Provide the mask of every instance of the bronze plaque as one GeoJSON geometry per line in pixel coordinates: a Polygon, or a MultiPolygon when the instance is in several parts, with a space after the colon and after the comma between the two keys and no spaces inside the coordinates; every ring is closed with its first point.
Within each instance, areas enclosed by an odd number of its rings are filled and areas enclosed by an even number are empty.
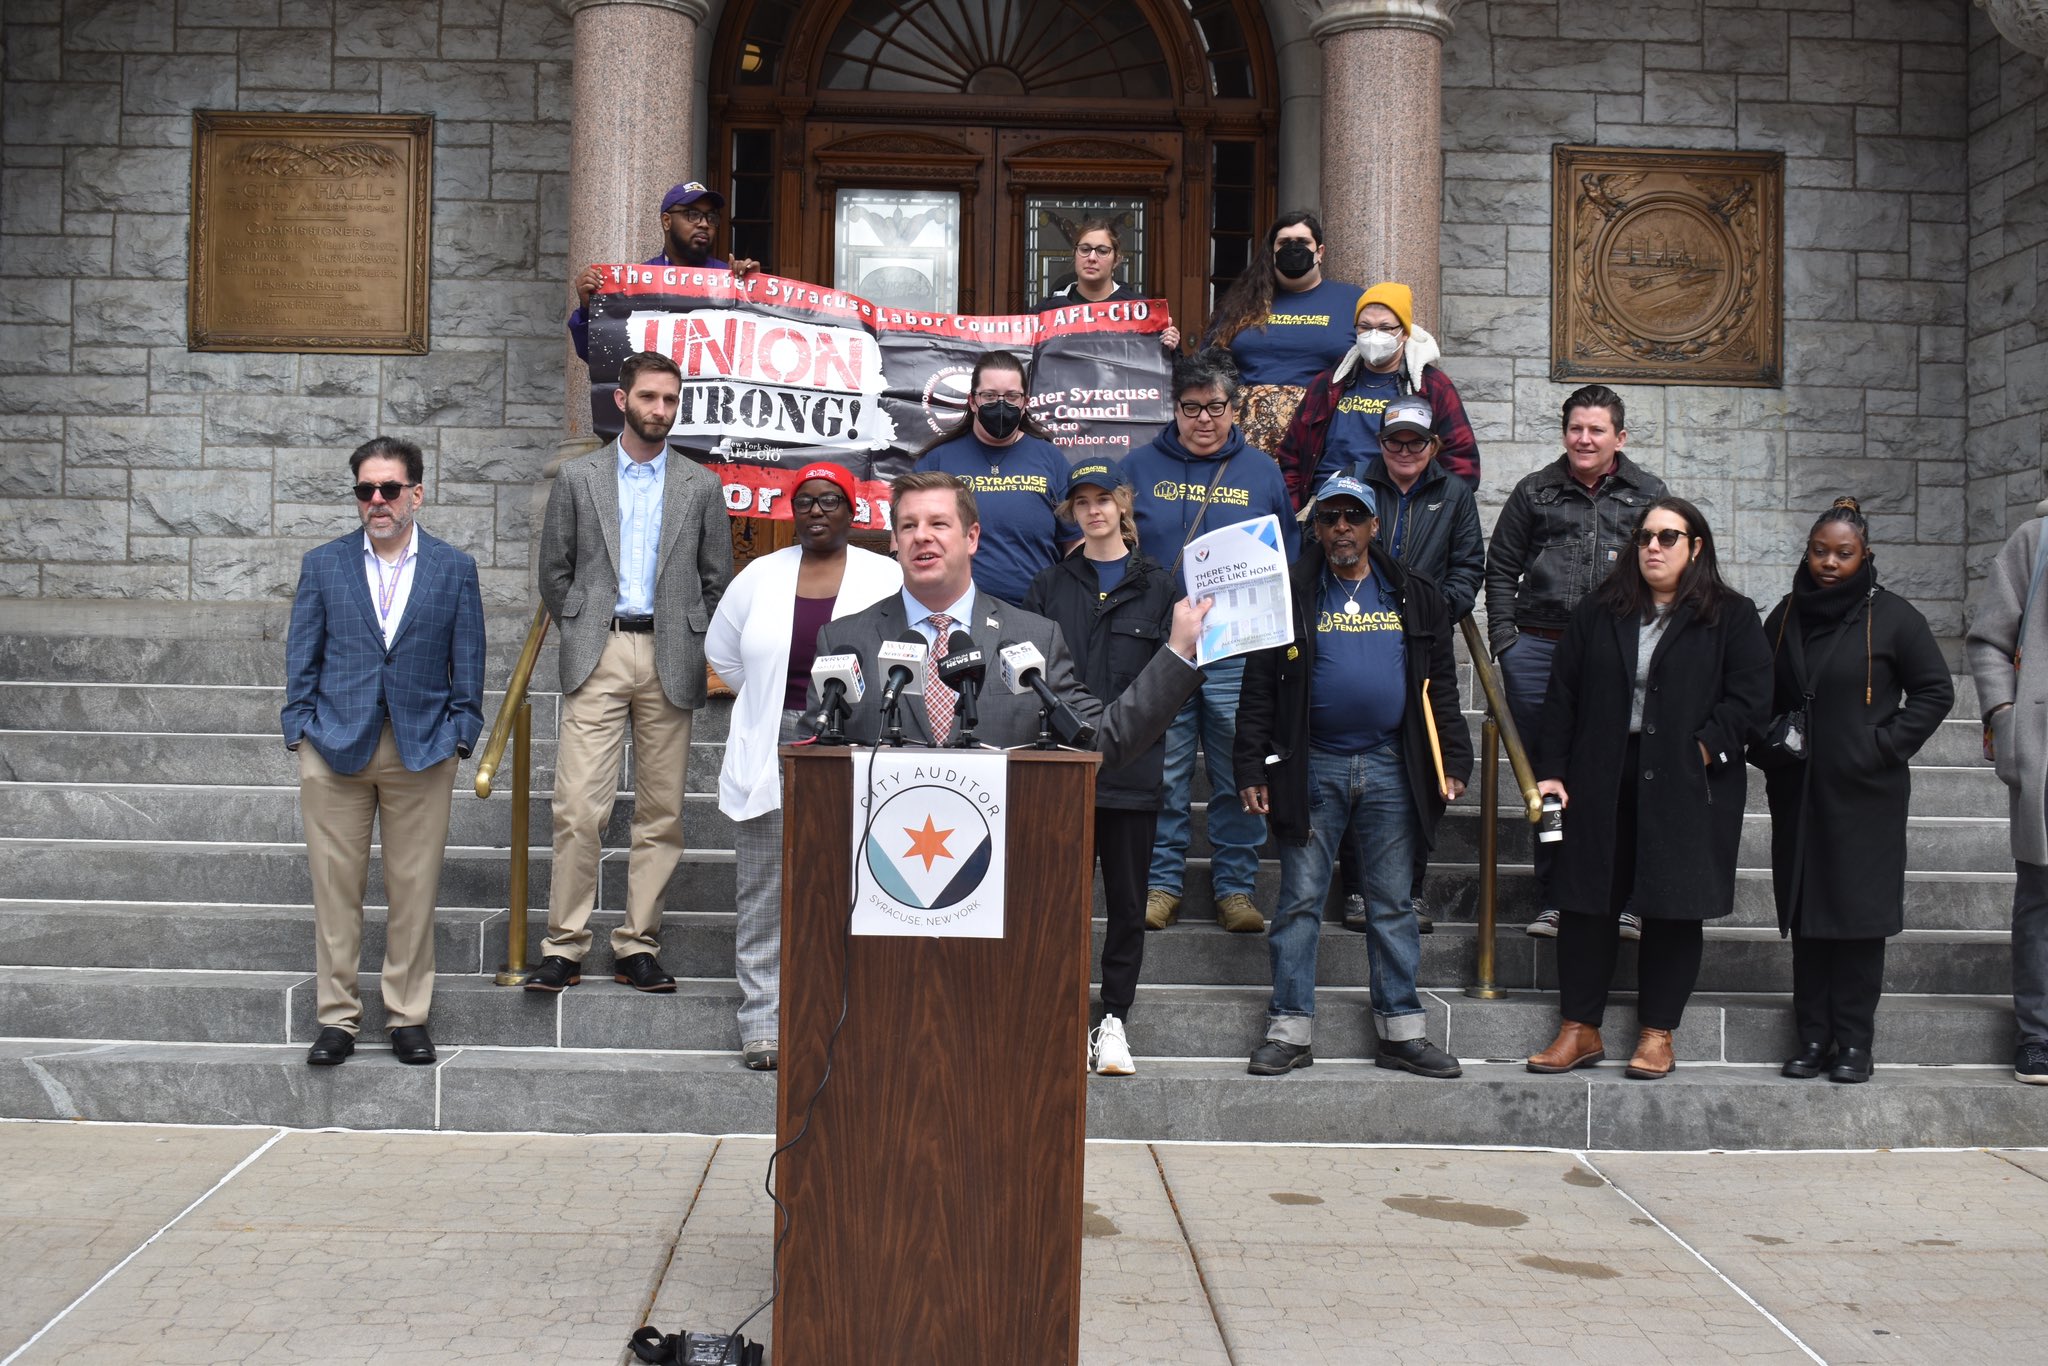
{"type": "Polygon", "coordinates": [[[1772,386],[1782,383],[1782,270],[1783,158],[1780,152],[1710,152],[1561,145],[1554,148],[1552,275],[1552,378],[1563,382],[1610,381],[1772,386]]]}
{"type": "Polygon", "coordinates": [[[253,114],[201,110],[194,114],[191,256],[188,289],[188,343],[193,350],[423,354],[428,350],[432,120],[431,115],[253,114]]]}

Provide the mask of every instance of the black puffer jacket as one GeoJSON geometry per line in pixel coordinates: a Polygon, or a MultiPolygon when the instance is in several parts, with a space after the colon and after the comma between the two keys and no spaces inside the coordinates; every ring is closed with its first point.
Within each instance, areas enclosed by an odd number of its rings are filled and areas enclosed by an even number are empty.
{"type": "Polygon", "coordinates": [[[1514,642],[1523,624],[1562,632],[1579,601],[1605,578],[1627,546],[1627,540],[1647,504],[1668,493],[1664,482],[1619,454],[1615,471],[1592,493],[1572,478],[1566,456],[1522,478],[1503,507],[1492,533],[1484,575],[1490,649],[1497,656],[1514,642]]]}
{"type": "MultiPolygon", "coordinates": [[[[1055,622],[1074,657],[1075,667],[1086,690],[1106,705],[1115,701],[1150,662],[1168,638],[1174,601],[1180,594],[1175,580],[1155,560],[1134,551],[1122,581],[1104,598],[1095,569],[1079,547],[1035,577],[1022,606],[1055,622]]],[[[1165,742],[1163,737],[1123,767],[1097,774],[1096,806],[1120,810],[1156,810],[1163,800],[1163,762],[1165,742]]]]}

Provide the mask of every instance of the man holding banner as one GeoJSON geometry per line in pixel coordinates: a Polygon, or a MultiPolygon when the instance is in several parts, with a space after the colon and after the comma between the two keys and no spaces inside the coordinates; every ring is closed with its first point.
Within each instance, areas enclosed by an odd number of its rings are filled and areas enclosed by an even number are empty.
{"type": "Polygon", "coordinates": [[[1322,915],[1339,849],[1366,875],[1370,1001],[1379,1047],[1376,1065],[1442,1079],[1461,1075],[1459,1063],[1425,1037],[1426,1015],[1416,989],[1421,937],[1408,892],[1417,848],[1429,845],[1444,808],[1463,791],[1474,757],[1460,709],[1449,612],[1433,582],[1405,569],[1374,542],[1378,524],[1374,491],[1346,473],[1325,482],[1313,506],[1316,541],[1292,565],[1295,643],[1252,654],[1244,670],[1233,765],[1245,809],[1269,818],[1281,848],[1281,889],[1269,937],[1273,989],[1265,1038],[1251,1054],[1248,1072],[1271,1077],[1311,1065],[1315,984],[1322,915]]]}
{"type": "MultiPolygon", "coordinates": [[[[747,258],[728,262],[710,256],[713,234],[725,204],[725,197],[694,180],[672,187],[662,201],[660,213],[664,250],[643,264],[687,266],[711,270],[728,270],[739,279],[758,267],[758,262],[747,258]]],[[[588,363],[588,306],[593,295],[604,285],[603,268],[592,263],[577,278],[578,305],[566,323],[579,358],[588,363]]]]}
{"type": "MultiPolygon", "coordinates": [[[[1039,651],[1045,684],[1096,732],[1092,744],[1110,768],[1120,767],[1154,744],[1201,678],[1192,662],[1207,603],[1176,602],[1167,644],[1121,696],[1106,707],[1080,684],[1064,639],[1053,622],[980,592],[973,575],[981,531],[974,492],[953,475],[932,471],[902,475],[893,482],[891,507],[895,545],[904,580],[903,592],[820,629],[818,656],[857,655],[863,678],[874,681],[854,705],[843,729],[854,743],[872,744],[883,734],[881,646],[915,631],[927,648],[922,679],[923,696],[903,695],[900,718],[907,743],[944,746],[957,736],[958,694],[940,681],[939,664],[964,635],[993,664],[1003,646],[1023,643],[1039,651]]],[[[1004,748],[1029,744],[1038,736],[1040,704],[1033,692],[1018,694],[996,684],[981,695],[977,735],[982,744],[1004,748]]],[[[814,688],[809,706],[815,711],[820,701],[814,688]]]]}

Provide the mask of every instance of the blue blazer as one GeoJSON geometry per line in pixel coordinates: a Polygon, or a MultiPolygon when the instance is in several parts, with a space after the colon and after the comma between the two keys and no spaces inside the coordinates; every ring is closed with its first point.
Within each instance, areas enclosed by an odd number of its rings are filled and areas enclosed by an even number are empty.
{"type": "Polygon", "coordinates": [[[456,754],[468,755],[481,731],[485,633],[477,565],[472,557],[421,529],[409,601],[388,653],[363,564],[363,533],[358,530],[306,553],[288,627],[286,694],[280,720],[287,745],[307,741],[337,773],[359,773],[372,759],[388,716],[405,768],[419,772],[456,754]]]}

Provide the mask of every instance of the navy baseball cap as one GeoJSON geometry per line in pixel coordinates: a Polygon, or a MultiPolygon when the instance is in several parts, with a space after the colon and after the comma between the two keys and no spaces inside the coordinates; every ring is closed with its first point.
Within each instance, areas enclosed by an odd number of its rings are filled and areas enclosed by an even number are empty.
{"type": "Polygon", "coordinates": [[[661,202],[660,212],[665,213],[677,208],[708,200],[713,209],[722,211],[726,202],[724,196],[699,182],[692,181],[673,186],[661,202]]]}
{"type": "Polygon", "coordinates": [[[1427,400],[1419,395],[1407,395],[1390,401],[1384,410],[1380,428],[1381,436],[1411,433],[1427,436],[1433,434],[1434,413],[1427,400]]]}
{"type": "Polygon", "coordinates": [[[1126,486],[1128,481],[1118,462],[1101,458],[1087,458],[1071,468],[1065,490],[1070,497],[1083,485],[1092,485],[1107,491],[1126,486]]]}
{"type": "Polygon", "coordinates": [[[1319,504],[1338,497],[1350,497],[1361,503],[1369,515],[1377,516],[1376,496],[1371,488],[1353,475],[1340,472],[1328,479],[1317,492],[1315,502],[1319,504]]]}

